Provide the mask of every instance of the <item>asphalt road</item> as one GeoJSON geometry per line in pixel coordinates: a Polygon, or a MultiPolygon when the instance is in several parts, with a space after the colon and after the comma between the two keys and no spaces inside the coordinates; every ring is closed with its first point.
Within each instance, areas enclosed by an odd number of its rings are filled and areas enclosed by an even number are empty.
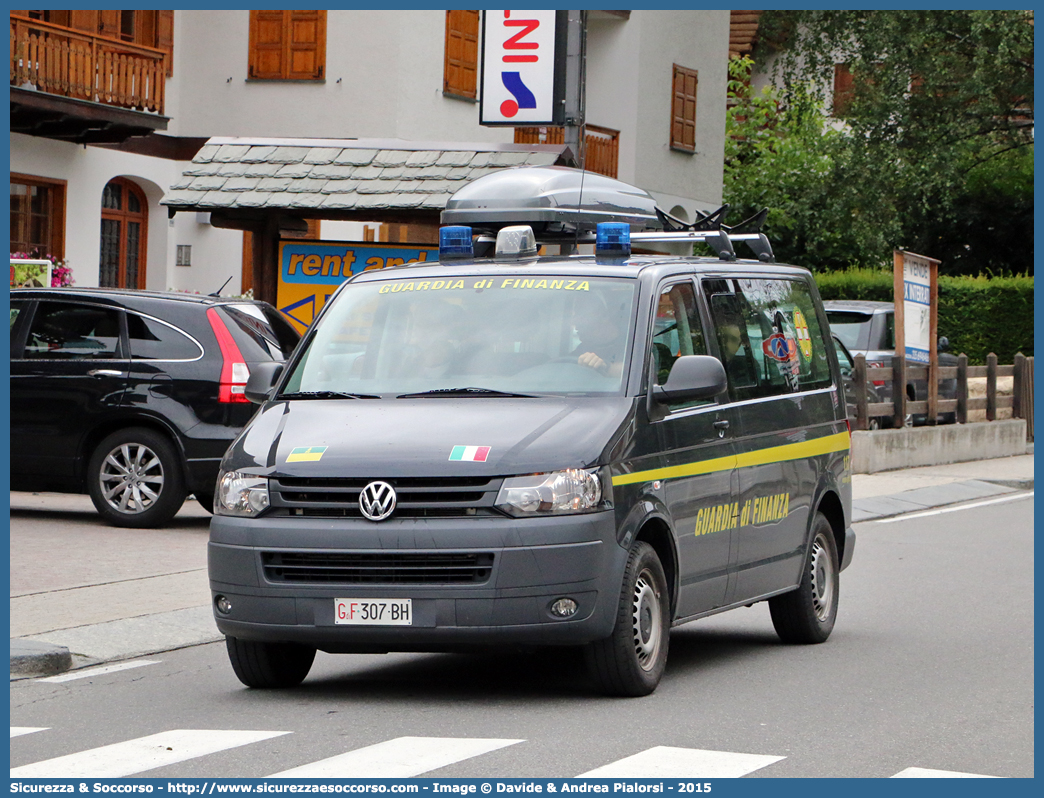
{"type": "Polygon", "coordinates": [[[548,651],[527,654],[339,656],[320,654],[306,683],[291,691],[244,690],[230,671],[222,644],[202,645],[147,658],[150,663],[110,673],[71,672],[58,681],[35,679],[11,683],[11,775],[139,775],[151,777],[263,777],[307,765],[319,776],[327,758],[340,775],[371,775],[377,761],[387,775],[442,777],[571,777],[606,768],[592,775],[739,775],[758,777],[892,777],[914,767],[1002,777],[1033,777],[1033,502],[1031,493],[984,506],[956,507],[859,525],[855,563],[842,574],[840,616],[832,637],[824,646],[792,647],[777,642],[764,604],[675,628],[666,675],[657,692],[644,699],[606,699],[592,692],[576,653],[548,651]],[[123,765],[124,773],[96,773],[126,751],[94,749],[129,741],[131,750],[149,735],[162,754],[123,765]],[[174,730],[221,730],[224,734],[173,734],[174,730]]]}

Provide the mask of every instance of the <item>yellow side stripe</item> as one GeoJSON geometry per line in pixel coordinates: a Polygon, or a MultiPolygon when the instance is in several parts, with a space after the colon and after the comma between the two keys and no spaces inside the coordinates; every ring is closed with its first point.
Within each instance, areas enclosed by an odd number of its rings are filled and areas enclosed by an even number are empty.
{"type": "Polygon", "coordinates": [[[674,466],[631,473],[615,475],[612,479],[613,486],[699,475],[738,468],[769,464],[845,451],[850,448],[850,434],[846,431],[806,441],[782,445],[726,457],[717,458],[674,466]]]}

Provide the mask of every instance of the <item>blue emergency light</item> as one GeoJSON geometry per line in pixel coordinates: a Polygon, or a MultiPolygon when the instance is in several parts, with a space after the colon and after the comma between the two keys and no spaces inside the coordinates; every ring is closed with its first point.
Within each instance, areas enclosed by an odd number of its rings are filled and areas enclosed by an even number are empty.
{"type": "Polygon", "coordinates": [[[474,254],[472,239],[472,228],[468,226],[446,226],[439,229],[439,261],[473,258],[474,254]]]}
{"type": "Polygon", "coordinates": [[[610,222],[597,223],[595,250],[596,259],[622,259],[627,258],[631,255],[630,232],[630,225],[626,223],[610,222]]]}

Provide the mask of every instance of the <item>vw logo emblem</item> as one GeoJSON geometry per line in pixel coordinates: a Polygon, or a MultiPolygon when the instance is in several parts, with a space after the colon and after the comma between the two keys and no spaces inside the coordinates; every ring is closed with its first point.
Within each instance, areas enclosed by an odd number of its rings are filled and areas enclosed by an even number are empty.
{"type": "Polygon", "coordinates": [[[365,486],[360,495],[359,505],[362,515],[370,521],[381,521],[389,517],[395,508],[397,500],[395,490],[390,484],[380,481],[374,481],[365,486]]]}

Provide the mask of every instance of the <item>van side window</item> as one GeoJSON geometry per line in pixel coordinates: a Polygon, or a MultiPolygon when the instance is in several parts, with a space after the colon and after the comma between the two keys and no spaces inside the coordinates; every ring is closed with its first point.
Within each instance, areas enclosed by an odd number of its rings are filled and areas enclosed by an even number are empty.
{"type": "Polygon", "coordinates": [[[825,340],[808,286],[798,280],[735,279],[707,281],[704,286],[708,293],[722,361],[728,375],[730,399],[737,400],[777,395],[826,387],[831,384],[825,340]]]}
{"type": "MultiPolygon", "coordinates": [[[[675,361],[682,355],[706,355],[707,350],[692,283],[684,282],[664,287],[659,296],[653,326],[651,359],[653,364],[653,378],[656,385],[665,384],[675,361]]],[[[708,400],[686,403],[684,407],[708,403],[708,400]]]]}

